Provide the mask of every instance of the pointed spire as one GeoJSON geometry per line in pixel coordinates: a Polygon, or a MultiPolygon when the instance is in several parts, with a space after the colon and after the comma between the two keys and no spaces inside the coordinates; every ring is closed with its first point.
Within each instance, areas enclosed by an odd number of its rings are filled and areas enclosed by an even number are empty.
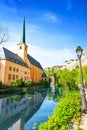
{"type": "Polygon", "coordinates": [[[23,34],[22,41],[25,45],[26,44],[25,33],[25,18],[24,16],[23,27],[23,34]]]}

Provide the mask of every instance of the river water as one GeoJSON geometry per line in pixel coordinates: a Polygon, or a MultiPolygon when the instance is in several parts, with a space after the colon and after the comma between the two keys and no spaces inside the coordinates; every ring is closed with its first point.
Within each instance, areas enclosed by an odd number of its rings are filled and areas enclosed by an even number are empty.
{"type": "Polygon", "coordinates": [[[20,96],[22,95],[17,95],[9,96],[2,98],[0,98],[0,130],[31,130],[35,129],[34,130],[37,128],[34,129],[34,124],[36,127],[42,122],[43,122],[47,120],[49,115],[52,115],[54,109],[57,103],[54,100],[50,99],[46,98],[48,97],[44,97],[44,95],[40,93],[36,93],[32,95],[25,95],[27,94],[20,96]]]}

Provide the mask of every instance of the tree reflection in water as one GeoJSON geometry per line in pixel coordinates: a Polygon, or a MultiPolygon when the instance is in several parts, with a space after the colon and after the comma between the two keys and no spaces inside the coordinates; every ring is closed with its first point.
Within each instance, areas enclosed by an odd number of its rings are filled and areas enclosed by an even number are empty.
{"type": "Polygon", "coordinates": [[[41,93],[37,93],[33,94],[30,98],[30,95],[29,97],[25,96],[17,95],[9,97],[3,98],[0,99],[0,130],[6,130],[10,127],[12,127],[12,130],[20,130],[20,129],[22,130],[24,127],[24,125],[32,116],[40,107],[44,99],[44,98],[41,93]]]}
{"type": "Polygon", "coordinates": [[[52,100],[56,98],[51,98],[50,99],[50,101],[48,98],[50,94],[50,92],[51,94],[51,96],[50,97],[52,97],[53,94],[53,97],[55,97],[55,93],[52,93],[50,91],[49,91],[47,95],[47,97],[46,98],[46,93],[35,92],[33,95],[28,93],[24,95],[16,95],[8,97],[2,98],[0,100],[0,130],[32,130],[32,127],[35,125],[34,120],[38,126],[39,124],[39,123],[47,120],[48,119],[48,115],[51,115],[56,104],[56,102],[52,100]]]}

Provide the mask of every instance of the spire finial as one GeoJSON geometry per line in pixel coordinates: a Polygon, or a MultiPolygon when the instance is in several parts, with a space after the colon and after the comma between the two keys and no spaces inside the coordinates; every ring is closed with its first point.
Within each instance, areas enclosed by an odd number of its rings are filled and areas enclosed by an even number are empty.
{"type": "Polygon", "coordinates": [[[23,27],[23,34],[22,41],[25,45],[26,42],[25,35],[25,18],[24,16],[23,27]]]}

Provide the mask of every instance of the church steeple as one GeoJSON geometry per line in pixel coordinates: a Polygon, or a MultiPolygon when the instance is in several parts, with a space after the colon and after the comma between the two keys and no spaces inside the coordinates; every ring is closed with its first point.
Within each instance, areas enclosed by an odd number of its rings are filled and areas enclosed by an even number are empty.
{"type": "Polygon", "coordinates": [[[22,43],[26,44],[25,31],[25,18],[24,16],[23,27],[23,34],[22,39],[22,43]]]}
{"type": "Polygon", "coordinates": [[[25,19],[24,17],[23,24],[23,28],[22,41],[21,43],[17,44],[17,51],[18,49],[17,54],[26,62],[27,62],[27,58],[28,46],[26,44],[25,31],[25,19]]]}

